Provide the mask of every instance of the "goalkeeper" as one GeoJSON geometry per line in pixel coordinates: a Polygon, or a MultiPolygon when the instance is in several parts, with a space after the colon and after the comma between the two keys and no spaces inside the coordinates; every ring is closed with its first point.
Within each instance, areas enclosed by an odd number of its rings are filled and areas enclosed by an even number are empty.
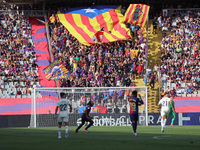
{"type": "Polygon", "coordinates": [[[175,126],[173,125],[176,117],[175,113],[175,109],[174,112],[172,108],[176,109],[175,108],[174,104],[175,104],[173,100],[173,96],[172,98],[171,96],[172,104],[171,106],[171,103],[169,103],[169,107],[170,111],[168,116],[169,118],[169,115],[172,115],[173,117],[171,121],[171,122],[170,126],[173,127],[175,126]],[[173,105],[173,108],[172,106],[173,105]]]}

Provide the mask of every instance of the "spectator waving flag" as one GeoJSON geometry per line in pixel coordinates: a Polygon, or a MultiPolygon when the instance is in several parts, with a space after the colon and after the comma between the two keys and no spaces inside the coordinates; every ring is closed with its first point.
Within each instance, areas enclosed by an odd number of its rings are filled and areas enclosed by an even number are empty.
{"type": "Polygon", "coordinates": [[[98,43],[102,43],[104,30],[104,26],[101,30],[96,33],[95,34],[92,38],[92,40],[98,43]]]}
{"type": "Polygon", "coordinates": [[[136,58],[139,52],[139,50],[136,50],[130,49],[130,56],[132,61],[135,56],[136,58]]]}
{"type": "Polygon", "coordinates": [[[125,21],[129,23],[133,23],[135,25],[139,25],[140,27],[144,27],[145,24],[148,16],[150,6],[142,4],[130,4],[125,14],[125,21]]]}
{"type": "Polygon", "coordinates": [[[57,60],[55,61],[45,68],[43,71],[45,73],[46,77],[46,79],[51,80],[49,79],[55,80],[65,78],[70,78],[72,77],[70,73],[65,67],[62,63],[57,60]]]}
{"type": "Polygon", "coordinates": [[[104,43],[113,42],[119,40],[126,40],[131,38],[130,30],[128,29],[124,23],[124,18],[122,14],[121,13],[121,6],[109,6],[97,5],[99,6],[91,7],[84,7],[74,8],[70,10],[66,13],[66,12],[58,11],[58,16],[60,21],[68,30],[74,37],[78,39],[80,43],[90,46],[90,45],[101,42],[104,43]],[[95,36],[99,35],[99,37],[95,36]]]}

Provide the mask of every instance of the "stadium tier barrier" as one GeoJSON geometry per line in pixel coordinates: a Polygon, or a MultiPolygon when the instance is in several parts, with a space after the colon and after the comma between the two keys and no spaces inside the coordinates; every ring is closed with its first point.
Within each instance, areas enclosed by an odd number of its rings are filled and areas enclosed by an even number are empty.
{"type": "MultiPolygon", "coordinates": [[[[0,115],[30,115],[31,113],[31,107],[32,99],[30,98],[18,98],[14,99],[10,98],[1,98],[0,101],[0,115]]],[[[200,112],[200,97],[176,97],[174,98],[176,111],[177,113],[200,112]]],[[[54,113],[56,105],[56,103],[54,102],[50,102],[45,105],[43,105],[44,109],[40,109],[43,110],[39,112],[42,114],[48,114],[49,112],[54,113]],[[49,109],[50,108],[52,109],[49,109]]],[[[95,111],[95,108],[93,112],[96,114],[99,113],[101,113],[101,111],[95,111]]],[[[38,100],[41,99],[42,101],[42,98],[38,98],[38,100]]],[[[105,111],[102,112],[105,113],[105,111]]],[[[81,106],[80,108],[82,108],[81,106]]]]}

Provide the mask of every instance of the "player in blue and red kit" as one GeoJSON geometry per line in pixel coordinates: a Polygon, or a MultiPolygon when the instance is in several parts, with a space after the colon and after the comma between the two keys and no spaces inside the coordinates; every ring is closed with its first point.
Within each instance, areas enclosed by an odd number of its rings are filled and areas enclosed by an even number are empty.
{"type": "Polygon", "coordinates": [[[141,98],[140,93],[139,96],[138,94],[139,98],[137,98],[137,91],[133,91],[132,93],[132,97],[129,97],[128,99],[130,106],[130,117],[132,124],[133,129],[134,131],[133,135],[136,136],[137,136],[136,129],[137,129],[138,113],[138,105],[140,105],[144,104],[143,100],[141,98]]]}
{"type": "Polygon", "coordinates": [[[77,133],[78,133],[78,131],[85,123],[86,122],[90,122],[88,126],[83,130],[86,132],[88,132],[88,128],[94,124],[92,123],[94,123],[92,119],[93,119],[93,118],[89,116],[89,114],[91,110],[91,107],[95,104],[91,101],[90,100],[87,104],[86,108],[85,108],[83,113],[81,117],[82,121],[82,122],[74,132],[77,133]]]}

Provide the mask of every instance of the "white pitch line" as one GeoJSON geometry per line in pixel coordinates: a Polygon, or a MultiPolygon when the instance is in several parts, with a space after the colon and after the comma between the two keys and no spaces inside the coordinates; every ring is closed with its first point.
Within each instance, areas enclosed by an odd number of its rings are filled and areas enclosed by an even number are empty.
{"type": "Polygon", "coordinates": [[[172,136],[168,135],[164,135],[162,136],[154,136],[153,139],[166,139],[172,136]]]}

